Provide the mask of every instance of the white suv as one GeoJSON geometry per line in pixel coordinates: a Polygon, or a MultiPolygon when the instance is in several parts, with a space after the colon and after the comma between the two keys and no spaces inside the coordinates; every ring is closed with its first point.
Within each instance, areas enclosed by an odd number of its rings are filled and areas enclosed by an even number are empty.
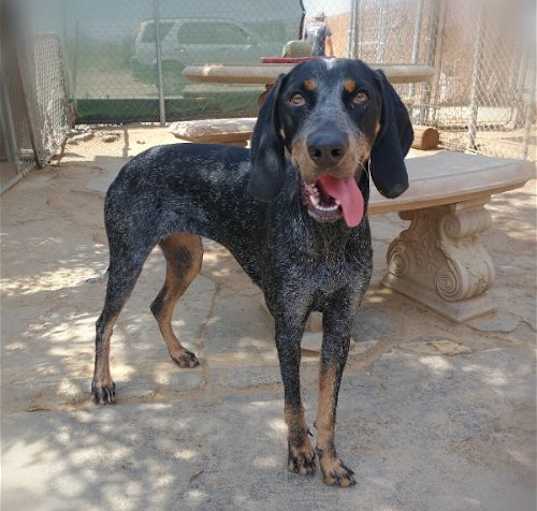
{"type": "MultiPolygon", "coordinates": [[[[227,64],[254,63],[259,62],[260,57],[268,55],[279,55],[281,43],[271,43],[262,41],[254,34],[241,25],[228,20],[205,18],[162,18],[160,22],[161,54],[163,63],[181,68],[191,64],[203,64],[211,62],[227,64]]],[[[149,20],[141,23],[135,42],[135,54],[132,62],[148,66],[154,66],[156,62],[155,45],[155,21],[149,20]]]]}

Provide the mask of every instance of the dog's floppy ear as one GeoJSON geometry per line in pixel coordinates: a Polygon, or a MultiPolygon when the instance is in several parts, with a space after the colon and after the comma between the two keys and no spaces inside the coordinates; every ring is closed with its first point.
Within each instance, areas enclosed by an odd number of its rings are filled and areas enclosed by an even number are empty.
{"type": "Polygon", "coordinates": [[[371,174],[376,187],[383,196],[390,198],[394,198],[402,194],[408,187],[408,177],[405,165],[404,158],[408,152],[412,143],[414,135],[408,112],[398,95],[382,71],[377,70],[377,80],[382,98],[381,128],[374,143],[371,153],[371,174]]]}
{"type": "Polygon", "coordinates": [[[280,75],[278,79],[268,94],[260,110],[255,126],[251,143],[250,156],[251,160],[250,167],[250,175],[248,185],[248,191],[254,198],[266,202],[273,200],[280,191],[284,182],[285,168],[284,144],[280,132],[280,126],[277,111],[277,101],[284,79],[284,75],[280,75]]]}

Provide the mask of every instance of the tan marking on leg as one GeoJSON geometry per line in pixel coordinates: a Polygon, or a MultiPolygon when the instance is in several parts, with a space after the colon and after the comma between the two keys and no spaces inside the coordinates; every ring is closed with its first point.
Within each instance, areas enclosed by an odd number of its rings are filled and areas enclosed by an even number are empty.
{"type": "Polygon", "coordinates": [[[323,476],[323,482],[328,485],[334,485],[345,487],[351,486],[355,484],[352,470],[345,466],[339,457],[337,457],[334,441],[335,431],[335,405],[334,401],[336,397],[336,366],[329,366],[327,367],[321,367],[319,386],[319,394],[317,416],[315,425],[317,430],[317,453],[319,457],[319,462],[323,476]]]}
{"type": "Polygon", "coordinates": [[[315,460],[315,451],[308,436],[308,428],[305,421],[303,406],[298,409],[285,408],[285,420],[288,426],[288,440],[289,454],[288,467],[290,471],[304,475],[310,475],[314,473],[316,469],[315,460]]]}
{"type": "Polygon", "coordinates": [[[316,427],[318,433],[317,438],[317,447],[324,451],[328,449],[333,449],[334,431],[334,403],[336,368],[331,366],[323,370],[321,369],[319,384],[319,391],[316,427]]]}
{"type": "Polygon", "coordinates": [[[177,301],[184,293],[190,284],[200,272],[203,255],[203,250],[201,240],[199,236],[186,233],[172,235],[162,241],[160,245],[167,262],[166,276],[164,284],[159,294],[153,303],[152,308],[156,318],[162,335],[172,359],[182,367],[194,367],[198,363],[195,357],[183,347],[174,333],[171,322],[177,301]]]}
{"type": "Polygon", "coordinates": [[[343,85],[345,90],[349,93],[351,93],[355,91],[356,89],[356,83],[355,81],[351,79],[348,79],[344,81],[343,85]]]}
{"type": "Polygon", "coordinates": [[[329,456],[321,454],[319,457],[319,461],[323,477],[323,482],[330,486],[335,486],[346,487],[353,486],[356,482],[353,476],[354,472],[344,465],[341,459],[333,456],[329,456]]]}
{"type": "Polygon", "coordinates": [[[289,437],[295,439],[300,439],[299,442],[301,442],[300,437],[306,433],[307,429],[304,416],[304,410],[302,406],[301,408],[297,409],[286,408],[284,414],[286,423],[288,427],[289,433],[289,437]]]}
{"type": "Polygon", "coordinates": [[[110,343],[114,325],[118,316],[116,315],[109,319],[104,329],[101,342],[98,346],[96,353],[94,372],[94,381],[96,386],[99,387],[111,386],[113,382],[111,375],[109,357],[110,359],[110,343]]]}

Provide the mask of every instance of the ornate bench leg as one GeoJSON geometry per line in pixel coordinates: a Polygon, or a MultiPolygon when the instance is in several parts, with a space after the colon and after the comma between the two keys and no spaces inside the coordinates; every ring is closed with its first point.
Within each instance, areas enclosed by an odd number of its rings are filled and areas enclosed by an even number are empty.
{"type": "Polygon", "coordinates": [[[454,321],[461,322],[494,310],[492,302],[486,292],[494,281],[495,273],[491,258],[480,241],[479,234],[491,226],[491,216],[484,206],[489,197],[475,201],[400,213],[400,217],[411,222],[409,228],[401,233],[390,245],[387,253],[388,271],[383,281],[385,285],[410,297],[454,321]]]}

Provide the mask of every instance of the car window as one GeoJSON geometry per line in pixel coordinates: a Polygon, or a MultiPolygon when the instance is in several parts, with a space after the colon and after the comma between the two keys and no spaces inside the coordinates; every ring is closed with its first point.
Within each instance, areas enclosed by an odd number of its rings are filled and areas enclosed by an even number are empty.
{"type": "Polygon", "coordinates": [[[178,40],[179,44],[200,44],[223,45],[242,45],[249,44],[250,39],[247,33],[242,29],[236,25],[230,23],[210,22],[199,22],[194,23],[190,22],[182,25],[178,31],[178,40]]]}
{"type": "MultiPolygon", "coordinates": [[[[155,42],[156,40],[155,30],[155,26],[154,22],[150,22],[145,25],[141,40],[142,42],[146,43],[155,42]]],[[[174,22],[160,22],[160,40],[163,40],[169,32],[173,26],[174,22]]]]}

